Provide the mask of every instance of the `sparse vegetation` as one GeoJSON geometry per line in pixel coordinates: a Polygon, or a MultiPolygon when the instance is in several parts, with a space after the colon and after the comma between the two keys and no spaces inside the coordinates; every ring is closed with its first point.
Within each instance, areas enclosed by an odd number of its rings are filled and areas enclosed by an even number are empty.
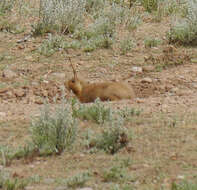
{"type": "Polygon", "coordinates": [[[9,11],[10,11],[13,6],[15,2],[15,0],[1,0],[0,3],[0,15],[1,15],[9,11]]]}
{"type": "Polygon", "coordinates": [[[77,104],[76,100],[74,98],[72,104],[73,116],[75,117],[82,118],[80,119],[86,120],[90,120],[95,122],[99,124],[103,124],[105,122],[110,120],[111,118],[112,111],[111,108],[108,107],[108,108],[104,106],[104,105],[101,101],[97,100],[94,102],[96,103],[90,106],[88,106],[81,104],[77,104]]]}
{"type": "Polygon", "coordinates": [[[29,181],[26,179],[15,178],[11,177],[9,173],[4,171],[1,171],[0,174],[0,188],[7,190],[21,190],[26,189],[24,188],[28,185],[29,181]]]}
{"type": "Polygon", "coordinates": [[[11,148],[7,146],[1,146],[0,149],[1,163],[2,165],[6,166],[10,165],[11,162],[13,158],[14,153],[13,155],[13,150],[11,150],[11,148]]]}
{"type": "Polygon", "coordinates": [[[47,56],[49,56],[55,53],[55,52],[60,50],[61,49],[69,47],[69,44],[65,44],[67,43],[65,42],[63,37],[59,36],[53,36],[50,34],[49,33],[48,39],[43,42],[41,46],[40,46],[38,50],[40,54],[47,56]]]}
{"type": "Polygon", "coordinates": [[[120,48],[123,55],[124,55],[134,47],[135,45],[134,41],[131,39],[126,39],[122,41],[120,45],[120,48]]]}
{"type": "Polygon", "coordinates": [[[159,0],[142,0],[141,2],[146,11],[150,12],[150,13],[157,10],[158,6],[159,0]]]}
{"type": "Polygon", "coordinates": [[[104,182],[123,182],[127,180],[128,180],[129,176],[129,175],[125,169],[118,166],[114,166],[109,169],[106,169],[103,174],[103,178],[104,182]]]}
{"type": "Polygon", "coordinates": [[[120,150],[120,149],[128,145],[129,139],[127,133],[123,127],[122,127],[120,123],[118,122],[119,124],[114,125],[113,123],[112,126],[104,129],[104,130],[101,135],[96,138],[98,139],[94,139],[94,141],[90,143],[94,145],[98,149],[104,150],[107,153],[114,154],[120,150]],[[120,124],[120,126],[118,125],[120,124]]]}
{"type": "Polygon", "coordinates": [[[24,28],[20,27],[17,23],[13,22],[11,22],[7,19],[4,19],[0,21],[0,31],[7,32],[14,34],[18,34],[23,32],[24,30],[24,28]]]}
{"type": "Polygon", "coordinates": [[[197,105],[196,88],[197,51],[196,46],[196,29],[197,17],[196,0],[48,0],[0,0],[0,170],[0,189],[4,190],[57,189],[64,189],[133,190],[150,190],[154,189],[165,190],[196,190],[196,128],[197,124],[196,109],[197,105]],[[70,58],[81,78],[88,78],[88,84],[104,81],[128,82],[135,92],[136,98],[122,101],[82,103],[72,101],[73,94],[67,90],[63,94],[61,90],[73,75],[69,60],[70,58]]]}
{"type": "Polygon", "coordinates": [[[152,38],[146,38],[144,41],[145,47],[147,48],[156,47],[162,43],[160,39],[152,38]]]}
{"type": "MultiPolygon", "coordinates": [[[[116,39],[116,30],[117,25],[125,26],[130,30],[134,30],[141,23],[139,14],[130,13],[128,8],[124,8],[120,5],[116,3],[110,3],[107,1],[94,2],[90,1],[83,1],[80,5],[74,1],[67,0],[66,2],[60,1],[56,4],[55,0],[50,2],[42,2],[40,6],[40,12],[41,20],[37,24],[32,25],[33,29],[33,33],[36,37],[38,35],[42,35],[45,33],[54,33],[54,31],[63,34],[71,34],[70,42],[77,39],[78,44],[78,48],[82,49],[83,51],[88,52],[93,51],[99,48],[110,48],[115,43],[116,39]],[[84,17],[85,13],[89,15],[93,19],[85,28],[84,23],[84,17]],[[109,7],[109,9],[105,9],[104,7],[109,7]],[[49,12],[53,12],[53,14],[49,14],[49,12]]],[[[46,51],[46,43],[41,48],[40,52],[47,55],[52,53],[46,51]]],[[[67,48],[73,48],[68,45],[67,48]]]]}
{"type": "Polygon", "coordinates": [[[68,179],[67,180],[67,186],[70,188],[84,187],[85,183],[87,182],[90,177],[90,174],[86,172],[85,173],[81,173],[76,175],[76,176],[71,177],[68,179]]]}
{"type": "Polygon", "coordinates": [[[183,182],[178,184],[176,183],[172,183],[172,185],[171,190],[193,190],[197,189],[197,184],[195,183],[187,182],[189,181],[185,181],[183,182]]]}
{"type": "Polygon", "coordinates": [[[54,111],[56,112],[51,113],[49,109],[49,107],[45,107],[45,108],[38,119],[33,121],[31,125],[31,131],[33,144],[34,144],[36,149],[38,149],[41,155],[60,154],[66,149],[69,149],[73,142],[74,142],[76,135],[77,125],[76,121],[69,109],[65,104],[63,104],[54,111]]]}
{"type": "Polygon", "coordinates": [[[197,45],[197,1],[195,0],[190,0],[186,2],[186,15],[182,18],[177,19],[173,24],[173,25],[170,29],[170,30],[167,34],[168,40],[169,38],[169,43],[177,43],[183,45],[197,45]]]}

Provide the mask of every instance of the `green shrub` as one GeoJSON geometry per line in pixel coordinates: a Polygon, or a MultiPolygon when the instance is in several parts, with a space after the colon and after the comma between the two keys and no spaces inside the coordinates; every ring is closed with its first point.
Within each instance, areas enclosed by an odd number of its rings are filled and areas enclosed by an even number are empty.
{"type": "Polygon", "coordinates": [[[172,183],[172,185],[171,190],[196,190],[197,188],[197,183],[193,183],[185,181],[183,182],[178,184],[176,183],[172,183]]]}
{"type": "Polygon", "coordinates": [[[124,55],[134,47],[135,47],[135,42],[131,39],[123,39],[125,40],[121,41],[120,46],[121,54],[123,54],[124,55]]]}
{"type": "Polygon", "coordinates": [[[89,177],[89,173],[83,173],[79,174],[73,177],[71,177],[68,179],[67,180],[67,186],[70,188],[84,187],[85,184],[88,180],[90,176],[89,177]]]}
{"type": "Polygon", "coordinates": [[[77,125],[76,121],[72,116],[72,114],[68,107],[68,106],[63,103],[52,113],[50,112],[48,106],[45,106],[45,108],[41,113],[41,114],[38,119],[32,121],[31,127],[30,127],[32,138],[33,143],[35,147],[39,150],[40,155],[61,154],[65,149],[69,149],[74,141],[75,141],[77,125]]]}
{"type": "Polygon", "coordinates": [[[73,33],[78,26],[79,24],[83,23],[83,19],[85,14],[85,9],[86,1],[84,0],[79,1],[77,0],[41,0],[40,5],[40,23],[45,27],[46,25],[48,29],[52,28],[52,29],[56,28],[58,32],[64,33],[65,34],[69,33],[73,33]]]}
{"type": "Polygon", "coordinates": [[[132,11],[128,10],[126,11],[125,22],[126,28],[130,31],[132,31],[136,29],[142,22],[141,16],[137,9],[133,8],[132,11]]]}
{"type": "Polygon", "coordinates": [[[188,0],[186,4],[186,13],[185,18],[181,18],[173,24],[173,25],[170,29],[170,30],[167,34],[168,40],[169,38],[169,43],[177,43],[183,45],[197,45],[197,1],[195,0],[188,0]]]}
{"type": "Polygon", "coordinates": [[[160,43],[161,45],[161,40],[160,39],[152,38],[146,38],[144,41],[145,46],[146,48],[157,47],[160,43]]]}
{"type": "Polygon", "coordinates": [[[53,31],[58,29],[58,26],[53,25],[51,26],[50,24],[46,23],[39,22],[32,25],[32,32],[33,36],[38,36],[43,35],[47,33],[52,33],[53,31]]]}
{"type": "Polygon", "coordinates": [[[0,21],[0,31],[7,32],[15,34],[22,33],[24,30],[24,28],[20,27],[17,23],[13,22],[11,22],[7,19],[4,19],[0,21]]]}
{"type": "Polygon", "coordinates": [[[5,172],[6,171],[1,171],[0,174],[0,188],[7,190],[19,190],[19,189],[21,190],[26,189],[24,188],[28,185],[29,181],[25,179],[15,178],[10,177],[9,173],[5,172]]]}
{"type": "Polygon", "coordinates": [[[99,100],[97,100],[94,102],[96,103],[89,106],[88,106],[81,104],[77,104],[76,100],[73,99],[72,108],[73,112],[73,116],[76,117],[80,118],[84,120],[90,120],[95,122],[99,124],[103,124],[105,122],[110,120],[111,118],[111,112],[112,112],[111,108],[106,108],[103,103],[99,100]],[[78,106],[80,107],[77,107],[78,106]]]}
{"type": "Polygon", "coordinates": [[[96,11],[97,12],[105,7],[105,0],[86,0],[86,5],[85,6],[86,12],[90,13],[91,15],[93,13],[94,15],[96,11]]]}
{"type": "Polygon", "coordinates": [[[94,141],[95,141],[93,144],[95,143],[95,147],[98,149],[104,150],[107,153],[114,154],[119,151],[119,150],[127,145],[129,141],[127,134],[124,128],[121,127],[117,125],[115,126],[113,126],[105,128],[100,136],[97,137],[94,141]]]}
{"type": "Polygon", "coordinates": [[[158,7],[158,4],[159,0],[141,0],[142,5],[145,9],[147,11],[151,13],[152,11],[156,11],[158,7]]]}
{"type": "Polygon", "coordinates": [[[1,160],[1,164],[3,164],[5,166],[9,166],[11,163],[13,159],[14,155],[14,150],[7,146],[0,146],[0,152],[1,160]]]}
{"type": "Polygon", "coordinates": [[[0,15],[5,13],[9,11],[11,11],[12,8],[15,2],[15,0],[1,0],[0,3],[0,15]]]}
{"type": "Polygon", "coordinates": [[[118,166],[115,166],[113,167],[108,170],[106,169],[103,174],[104,183],[105,182],[117,182],[115,183],[125,181],[128,177],[128,173],[125,171],[126,170],[118,166]]]}
{"type": "Polygon", "coordinates": [[[41,55],[50,56],[54,54],[55,52],[60,50],[61,49],[66,49],[70,47],[70,44],[66,43],[68,42],[65,42],[63,37],[59,36],[58,35],[54,36],[50,34],[49,35],[48,39],[44,41],[38,49],[38,51],[41,55]]]}

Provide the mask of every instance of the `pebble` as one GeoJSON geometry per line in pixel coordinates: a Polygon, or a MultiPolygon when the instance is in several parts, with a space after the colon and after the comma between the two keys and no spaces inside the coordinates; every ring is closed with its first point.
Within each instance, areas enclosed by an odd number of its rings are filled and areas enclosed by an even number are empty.
{"type": "Polygon", "coordinates": [[[69,189],[65,186],[60,186],[54,189],[55,190],[65,190],[69,189]]]}
{"type": "Polygon", "coordinates": [[[65,78],[65,73],[52,73],[51,76],[56,78],[63,79],[65,78]]]}
{"type": "Polygon", "coordinates": [[[26,56],[25,59],[26,61],[30,61],[33,62],[34,60],[32,56],[26,56]]]}
{"type": "Polygon", "coordinates": [[[36,188],[32,186],[27,186],[26,185],[25,190],[34,190],[36,188]]]}
{"type": "Polygon", "coordinates": [[[148,77],[144,78],[140,81],[143,83],[152,83],[152,79],[148,77]]]}
{"type": "Polygon", "coordinates": [[[6,117],[6,113],[4,112],[0,112],[0,117],[6,117]]]}
{"type": "Polygon", "coordinates": [[[179,175],[178,174],[177,179],[184,179],[185,177],[181,175],[179,175]]]}
{"type": "Polygon", "coordinates": [[[144,66],[143,69],[143,71],[147,72],[151,72],[155,70],[155,67],[151,65],[147,65],[149,66],[144,66]]]}
{"type": "Polygon", "coordinates": [[[136,73],[142,73],[143,71],[142,72],[142,67],[135,67],[137,66],[133,67],[132,66],[131,70],[136,73]]]}

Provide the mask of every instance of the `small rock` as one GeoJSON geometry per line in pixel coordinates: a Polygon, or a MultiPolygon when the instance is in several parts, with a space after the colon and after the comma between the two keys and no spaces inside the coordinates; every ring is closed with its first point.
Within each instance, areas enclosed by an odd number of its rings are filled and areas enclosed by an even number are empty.
{"type": "Polygon", "coordinates": [[[170,90],[170,91],[174,93],[177,93],[179,90],[179,88],[175,87],[170,90]]]}
{"type": "Polygon", "coordinates": [[[136,73],[142,73],[142,67],[135,67],[137,66],[133,67],[132,66],[131,70],[136,73]]]}
{"type": "Polygon", "coordinates": [[[42,181],[46,184],[51,184],[55,182],[55,180],[51,178],[47,178],[42,181]]]}
{"type": "Polygon", "coordinates": [[[43,84],[44,83],[48,84],[50,82],[46,80],[43,80],[43,84]]]}
{"type": "Polygon", "coordinates": [[[151,72],[155,70],[155,67],[151,65],[146,65],[148,66],[144,66],[142,70],[146,72],[151,72]]]}
{"type": "Polygon", "coordinates": [[[11,92],[13,91],[7,91],[6,94],[7,98],[14,98],[16,96],[11,92]]]}
{"type": "Polygon", "coordinates": [[[144,78],[140,81],[143,83],[152,83],[152,79],[148,77],[144,78]]]}
{"type": "Polygon", "coordinates": [[[17,74],[11,70],[7,69],[3,71],[3,77],[10,79],[18,76],[17,75],[17,74]]]}
{"type": "Polygon", "coordinates": [[[60,186],[54,189],[55,190],[67,190],[68,188],[64,186],[60,186]]]}
{"type": "Polygon", "coordinates": [[[0,112],[0,117],[6,117],[6,113],[4,112],[0,112]]]}
{"type": "Polygon", "coordinates": [[[25,190],[34,190],[36,188],[32,186],[27,186],[26,185],[25,190]]]}
{"type": "Polygon", "coordinates": [[[177,179],[184,179],[185,177],[181,175],[177,176],[177,179]]]}
{"type": "Polygon", "coordinates": [[[65,73],[52,73],[52,75],[51,73],[52,77],[63,79],[65,78],[65,73]]]}
{"type": "Polygon", "coordinates": [[[142,99],[138,99],[140,98],[136,99],[136,102],[138,103],[142,103],[146,102],[142,99]]]}
{"type": "Polygon", "coordinates": [[[38,105],[43,104],[43,99],[39,97],[35,97],[35,100],[34,100],[36,104],[40,104],[38,105]]]}
{"type": "Polygon", "coordinates": [[[40,84],[38,82],[34,81],[30,84],[32,84],[32,86],[38,86],[40,84]]]}
{"type": "Polygon", "coordinates": [[[20,89],[16,89],[15,88],[14,93],[16,96],[17,97],[21,97],[25,96],[25,94],[24,90],[20,89]]]}
{"type": "Polygon", "coordinates": [[[30,62],[34,61],[33,57],[31,56],[26,56],[25,59],[27,61],[32,61],[30,62]]]}
{"type": "Polygon", "coordinates": [[[28,166],[31,168],[34,168],[36,166],[32,164],[28,166]]]}
{"type": "Polygon", "coordinates": [[[76,190],[93,190],[93,189],[89,187],[84,187],[86,188],[79,188],[76,190]]]}

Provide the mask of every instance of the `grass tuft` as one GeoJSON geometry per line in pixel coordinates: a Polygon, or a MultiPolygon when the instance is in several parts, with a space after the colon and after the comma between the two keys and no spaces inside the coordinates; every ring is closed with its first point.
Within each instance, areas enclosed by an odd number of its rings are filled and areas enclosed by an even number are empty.
{"type": "Polygon", "coordinates": [[[71,112],[66,104],[62,103],[59,107],[57,107],[55,111],[52,114],[49,110],[49,108],[47,105],[45,108],[41,113],[41,114],[38,119],[33,120],[30,128],[32,136],[32,140],[34,145],[41,155],[60,154],[66,149],[69,149],[74,141],[76,136],[77,124],[75,118],[72,117],[72,113],[71,112]]]}

